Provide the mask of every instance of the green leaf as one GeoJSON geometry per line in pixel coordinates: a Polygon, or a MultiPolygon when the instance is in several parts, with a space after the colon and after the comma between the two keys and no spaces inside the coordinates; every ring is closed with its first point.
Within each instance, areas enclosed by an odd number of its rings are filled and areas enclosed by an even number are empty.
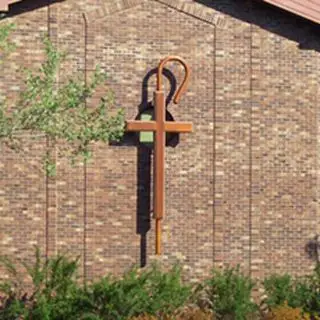
{"type": "MultiPolygon", "coordinates": [[[[96,142],[119,141],[124,134],[124,115],[123,110],[114,107],[114,95],[109,89],[96,106],[87,105],[88,100],[95,94],[99,86],[105,83],[106,74],[98,65],[93,75],[86,83],[76,74],[62,83],[57,84],[57,75],[60,69],[61,62],[65,59],[65,54],[58,51],[49,38],[45,37],[43,41],[46,55],[46,59],[38,70],[25,70],[25,88],[21,93],[14,112],[9,112],[8,107],[0,103],[0,142],[16,151],[21,150],[25,151],[27,147],[17,138],[21,132],[28,132],[35,135],[43,134],[49,139],[51,147],[47,151],[48,155],[56,148],[59,158],[68,158],[71,162],[80,157],[87,162],[92,156],[91,145],[96,142]],[[113,109],[113,116],[108,116],[107,109],[113,109]],[[59,144],[54,143],[59,140],[59,144]]],[[[48,176],[56,175],[56,163],[45,156],[43,168],[48,176]]],[[[0,35],[0,39],[6,40],[12,27],[5,27],[0,35]]]]}

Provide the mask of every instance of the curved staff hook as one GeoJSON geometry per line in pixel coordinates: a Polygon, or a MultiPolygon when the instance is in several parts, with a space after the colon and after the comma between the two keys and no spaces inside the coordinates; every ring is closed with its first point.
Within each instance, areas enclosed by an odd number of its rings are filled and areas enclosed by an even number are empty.
{"type": "Polygon", "coordinates": [[[183,66],[185,70],[185,77],[177,92],[174,97],[174,100],[173,100],[175,104],[179,103],[181,96],[186,90],[186,88],[188,84],[190,76],[190,69],[186,62],[181,58],[178,56],[168,56],[167,58],[163,59],[160,63],[158,67],[157,80],[157,91],[161,91],[163,86],[162,75],[164,67],[165,64],[170,61],[175,61],[180,62],[183,66]]]}

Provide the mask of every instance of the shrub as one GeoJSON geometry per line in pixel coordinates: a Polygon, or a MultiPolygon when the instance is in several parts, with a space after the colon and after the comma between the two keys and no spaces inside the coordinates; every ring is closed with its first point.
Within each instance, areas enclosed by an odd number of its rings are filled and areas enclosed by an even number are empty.
{"type": "Polygon", "coordinates": [[[153,316],[145,314],[146,315],[142,315],[129,319],[132,320],[159,320],[154,316],[153,316]]]}
{"type": "Polygon", "coordinates": [[[112,277],[107,277],[90,285],[87,289],[86,301],[81,304],[86,305],[92,310],[91,314],[95,315],[104,319],[113,320],[121,320],[136,316],[141,316],[145,314],[164,318],[184,304],[190,295],[190,288],[182,284],[181,279],[181,273],[179,268],[175,267],[168,272],[163,272],[155,266],[147,270],[139,272],[136,268],[125,274],[123,278],[119,280],[112,277]]]}
{"type": "Polygon", "coordinates": [[[320,315],[320,269],[318,265],[317,267],[312,275],[295,279],[288,275],[273,275],[264,280],[264,287],[267,294],[267,298],[265,301],[269,307],[273,308],[279,306],[283,306],[286,302],[289,308],[300,308],[307,312],[313,316],[317,316],[320,315]]]}
{"type": "Polygon", "coordinates": [[[265,320],[310,320],[310,315],[306,314],[303,313],[302,309],[298,308],[293,308],[285,304],[286,305],[276,307],[272,309],[270,313],[265,317],[265,320]]]}
{"type": "Polygon", "coordinates": [[[104,319],[116,320],[125,319],[136,315],[143,314],[150,299],[146,290],[145,289],[147,278],[145,274],[139,275],[137,270],[133,270],[124,275],[123,279],[119,280],[110,276],[104,278],[94,283],[87,287],[85,297],[84,295],[85,301],[83,299],[81,302],[91,314],[99,318],[104,319]]]}
{"type": "MultiPolygon", "coordinates": [[[[186,308],[186,309],[174,315],[170,316],[166,316],[162,319],[167,320],[215,320],[215,318],[212,313],[212,312],[202,310],[198,308],[186,308]]],[[[158,320],[159,318],[154,316],[148,315],[140,315],[140,316],[129,319],[132,320],[158,320]]]]}
{"type": "Polygon", "coordinates": [[[174,320],[214,320],[215,318],[212,312],[206,310],[202,310],[198,308],[186,308],[186,309],[181,312],[180,312],[175,316],[174,320]]]}
{"type": "Polygon", "coordinates": [[[31,266],[23,263],[25,269],[32,282],[32,286],[27,294],[25,291],[24,284],[19,275],[16,266],[8,259],[3,257],[2,262],[12,277],[11,281],[1,284],[0,291],[4,296],[2,304],[0,307],[0,319],[14,320],[19,318],[37,320],[54,320],[52,319],[66,320],[77,319],[73,305],[74,301],[78,294],[78,289],[75,280],[75,276],[77,268],[77,260],[73,260],[61,255],[43,262],[38,249],[36,251],[35,263],[31,266]]]}
{"type": "Polygon", "coordinates": [[[232,319],[239,320],[245,320],[250,315],[256,312],[258,309],[257,305],[251,300],[251,295],[254,284],[250,278],[240,273],[239,267],[235,268],[228,268],[222,271],[217,270],[213,270],[211,278],[206,283],[205,291],[211,303],[211,306],[217,318],[231,317],[232,319]]]}
{"type": "Polygon", "coordinates": [[[267,299],[265,301],[269,307],[274,307],[283,305],[286,301],[290,304],[292,299],[293,293],[293,280],[291,276],[287,274],[282,275],[272,275],[264,280],[263,284],[267,295],[267,299]]]}
{"type": "MultiPolygon", "coordinates": [[[[254,284],[250,278],[240,273],[239,268],[227,268],[223,270],[213,270],[212,277],[206,281],[195,290],[195,296],[191,296],[191,287],[182,283],[181,278],[181,269],[176,266],[166,273],[156,266],[142,270],[132,269],[119,279],[112,276],[105,277],[84,287],[80,286],[76,280],[78,261],[62,255],[48,259],[41,258],[40,252],[37,248],[34,265],[22,264],[31,280],[31,285],[26,285],[14,264],[8,258],[1,258],[3,263],[12,277],[10,281],[0,283],[0,319],[11,320],[129,320],[207,320],[217,319],[240,320],[258,319],[258,307],[251,299],[251,295],[254,284]],[[198,306],[191,304],[196,297],[198,306]]],[[[293,280],[289,275],[277,276],[272,276],[263,281],[268,296],[266,301],[270,311],[264,320],[319,320],[320,308],[320,266],[312,275],[293,280]]]]}
{"type": "Polygon", "coordinates": [[[311,276],[307,276],[305,282],[304,280],[305,285],[304,286],[308,288],[308,289],[304,305],[304,310],[305,310],[315,317],[317,316],[317,319],[320,319],[320,263],[318,263],[312,275],[311,276]]]}
{"type": "Polygon", "coordinates": [[[26,287],[13,263],[6,258],[1,258],[13,280],[0,284],[0,297],[3,296],[0,301],[0,319],[13,320],[20,319],[31,320],[124,320],[136,316],[147,314],[155,316],[160,319],[164,319],[180,307],[184,305],[190,295],[190,287],[183,284],[181,280],[181,270],[177,266],[168,272],[164,272],[155,267],[141,271],[134,269],[128,272],[120,279],[108,276],[83,288],[76,283],[77,260],[73,260],[61,255],[43,262],[37,248],[35,263],[31,266],[23,264],[32,281],[32,287],[28,293],[24,293],[26,287]]]}
{"type": "Polygon", "coordinates": [[[178,266],[174,266],[169,272],[162,272],[157,266],[153,266],[147,274],[149,280],[147,285],[147,289],[148,293],[151,298],[151,302],[146,310],[153,315],[159,315],[161,316],[170,314],[180,307],[184,305],[190,296],[191,292],[191,287],[182,283],[181,276],[181,270],[178,266]]]}

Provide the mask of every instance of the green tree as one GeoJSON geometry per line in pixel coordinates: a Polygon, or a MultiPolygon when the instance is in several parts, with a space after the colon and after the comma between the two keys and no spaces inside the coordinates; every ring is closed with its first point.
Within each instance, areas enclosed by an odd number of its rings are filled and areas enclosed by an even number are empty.
{"type": "MultiPolygon", "coordinates": [[[[65,55],[57,50],[48,38],[44,38],[44,42],[46,57],[39,70],[26,70],[25,86],[13,107],[9,107],[5,102],[0,103],[0,144],[15,150],[26,152],[22,139],[27,131],[35,139],[40,136],[45,136],[49,139],[51,147],[58,151],[57,156],[74,160],[80,155],[85,161],[91,156],[90,145],[95,142],[117,141],[122,137],[124,128],[124,118],[123,111],[118,109],[111,115],[107,114],[108,109],[114,105],[113,93],[109,91],[101,98],[99,103],[93,107],[87,107],[87,100],[92,98],[98,87],[106,81],[106,74],[97,66],[91,79],[86,83],[77,76],[73,76],[62,84],[57,85],[57,75],[65,55]],[[54,143],[59,140],[59,144],[54,143]]],[[[12,25],[0,25],[0,56],[12,48],[8,40],[9,35],[12,25]]],[[[54,164],[50,158],[51,150],[48,150],[44,162],[47,172],[52,175],[55,171],[54,164]]]]}
{"type": "Polygon", "coordinates": [[[0,27],[0,62],[2,61],[4,57],[3,55],[6,53],[10,52],[13,48],[13,46],[11,42],[10,43],[8,39],[11,31],[14,27],[14,24],[1,24],[0,27]]]}

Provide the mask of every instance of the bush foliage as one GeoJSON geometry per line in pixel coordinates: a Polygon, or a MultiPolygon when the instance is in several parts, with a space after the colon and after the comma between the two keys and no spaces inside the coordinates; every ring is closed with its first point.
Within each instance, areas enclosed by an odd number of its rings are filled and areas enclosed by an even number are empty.
{"type": "Polygon", "coordinates": [[[272,309],[269,314],[265,317],[265,320],[311,320],[310,315],[304,313],[302,309],[298,308],[294,308],[290,307],[286,304],[279,306],[272,308],[272,309]]]}
{"type": "Polygon", "coordinates": [[[320,268],[319,264],[312,275],[298,278],[295,279],[288,274],[282,275],[272,275],[264,280],[264,286],[267,296],[265,303],[271,308],[273,308],[286,305],[291,308],[296,309],[300,308],[306,313],[310,314],[311,316],[315,317],[320,315],[320,268]]]}
{"type": "Polygon", "coordinates": [[[79,293],[79,289],[76,283],[75,279],[77,267],[77,260],[68,259],[67,257],[62,255],[45,261],[41,258],[38,248],[36,254],[34,265],[22,264],[31,282],[31,288],[25,293],[26,285],[22,280],[22,276],[18,273],[17,268],[10,260],[4,257],[1,259],[10,275],[12,280],[2,283],[0,287],[0,295],[3,294],[2,303],[0,310],[0,319],[12,320],[21,319],[45,320],[58,319],[74,319],[74,311],[75,313],[74,303],[79,293]]]}
{"type": "Polygon", "coordinates": [[[1,257],[1,262],[6,268],[10,276],[10,280],[0,282],[0,319],[9,320],[144,320],[207,320],[211,319],[238,320],[319,320],[320,310],[319,305],[320,295],[319,266],[311,276],[294,279],[288,275],[277,276],[273,275],[266,279],[263,283],[267,297],[264,302],[268,307],[268,314],[262,313],[252,299],[252,294],[255,284],[250,278],[242,274],[238,268],[228,268],[221,270],[213,270],[211,277],[195,288],[185,284],[181,279],[181,269],[177,266],[166,272],[155,265],[145,269],[134,268],[127,272],[120,278],[109,275],[82,287],[77,276],[78,260],[61,255],[47,259],[43,258],[37,248],[33,264],[21,263],[25,272],[20,273],[21,268],[5,257],[1,257]],[[23,278],[24,274],[28,274],[28,282],[23,278]]]}
{"type": "Polygon", "coordinates": [[[211,303],[211,306],[217,318],[220,319],[227,316],[232,319],[239,320],[245,320],[250,315],[254,314],[258,309],[257,305],[252,300],[252,291],[254,287],[254,282],[249,277],[244,275],[240,272],[239,267],[235,268],[227,268],[223,270],[213,270],[212,277],[206,281],[205,290],[211,303]]]}
{"type": "Polygon", "coordinates": [[[26,286],[15,266],[8,258],[2,258],[2,262],[10,274],[12,280],[1,283],[0,292],[2,299],[0,309],[0,319],[13,320],[19,319],[34,320],[74,320],[78,319],[95,320],[119,320],[132,318],[146,314],[163,319],[185,304],[191,293],[191,288],[182,283],[180,267],[173,267],[169,272],[163,272],[159,267],[155,266],[145,270],[132,269],[119,279],[112,276],[108,276],[83,287],[78,284],[76,275],[78,260],[70,259],[63,255],[46,260],[42,259],[39,250],[37,250],[35,262],[32,266],[22,263],[32,283],[31,289],[24,293],[26,286]]]}

